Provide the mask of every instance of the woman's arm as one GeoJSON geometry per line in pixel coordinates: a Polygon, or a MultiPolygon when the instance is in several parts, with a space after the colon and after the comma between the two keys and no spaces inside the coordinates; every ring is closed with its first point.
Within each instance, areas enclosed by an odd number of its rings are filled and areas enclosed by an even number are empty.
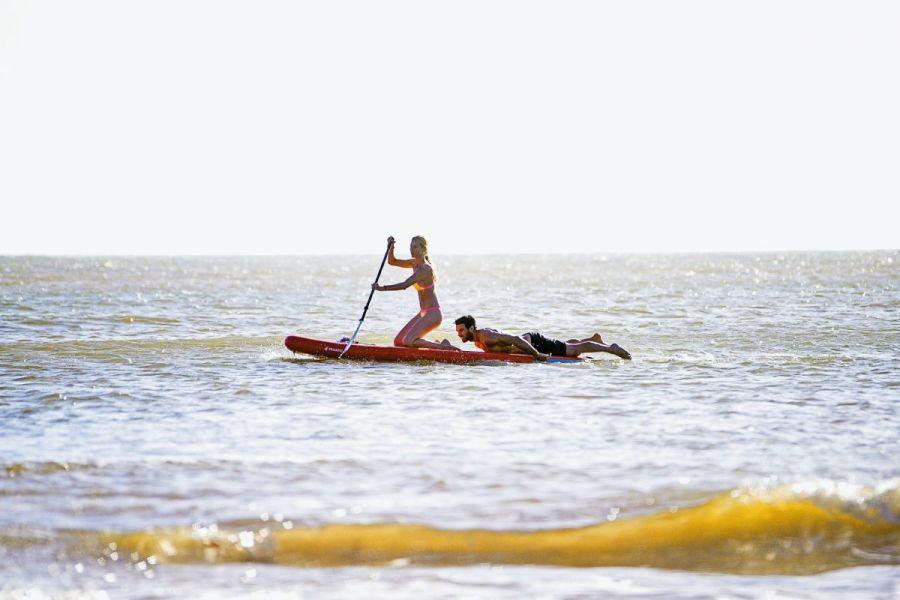
{"type": "Polygon", "coordinates": [[[395,266],[409,268],[415,268],[415,261],[412,259],[396,259],[394,252],[394,245],[393,242],[390,246],[388,256],[388,264],[395,266]]]}
{"type": "Polygon", "coordinates": [[[378,291],[395,291],[404,290],[416,283],[420,275],[414,274],[404,281],[400,283],[382,286],[376,283],[372,283],[372,289],[378,291]]]}

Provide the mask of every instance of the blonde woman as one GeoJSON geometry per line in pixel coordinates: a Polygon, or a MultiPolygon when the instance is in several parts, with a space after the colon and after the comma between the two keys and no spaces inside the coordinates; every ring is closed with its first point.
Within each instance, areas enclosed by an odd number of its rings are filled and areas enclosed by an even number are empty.
{"type": "Polygon", "coordinates": [[[438,327],[442,321],[442,313],[435,290],[436,277],[429,257],[427,241],[423,236],[414,236],[410,243],[410,259],[397,259],[394,254],[394,237],[388,238],[389,249],[388,263],[393,266],[413,269],[412,275],[401,283],[386,285],[372,284],[372,289],[378,291],[391,291],[404,290],[412,286],[416,289],[418,295],[420,310],[399,332],[393,342],[395,346],[422,348],[448,349],[453,348],[448,341],[438,343],[425,340],[424,336],[438,327]]]}

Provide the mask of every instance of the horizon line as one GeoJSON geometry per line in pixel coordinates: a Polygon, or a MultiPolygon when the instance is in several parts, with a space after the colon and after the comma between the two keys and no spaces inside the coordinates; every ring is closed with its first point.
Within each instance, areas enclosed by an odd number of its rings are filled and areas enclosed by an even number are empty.
{"type": "MultiPolygon", "coordinates": [[[[862,253],[887,252],[898,252],[900,248],[833,248],[829,249],[751,249],[729,250],[608,250],[587,252],[582,251],[520,252],[454,252],[437,254],[437,256],[461,257],[474,256],[547,256],[646,255],[682,255],[715,254],[725,255],[734,254],[825,253],[857,252],[862,253]]],[[[136,258],[191,257],[201,258],[224,257],[311,257],[338,256],[371,256],[380,252],[368,253],[364,252],[262,253],[234,253],[230,252],[210,253],[187,252],[181,253],[128,253],[116,252],[100,253],[96,252],[74,253],[0,253],[0,258],[96,258],[103,257],[136,258]]]]}

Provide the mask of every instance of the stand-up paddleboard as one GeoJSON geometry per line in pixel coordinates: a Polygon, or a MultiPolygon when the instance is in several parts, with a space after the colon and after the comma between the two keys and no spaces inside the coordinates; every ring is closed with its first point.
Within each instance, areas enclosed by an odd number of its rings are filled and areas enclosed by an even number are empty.
{"type": "MultiPolygon", "coordinates": [[[[385,346],[355,343],[347,349],[342,358],[346,359],[391,362],[433,361],[438,362],[467,364],[498,361],[517,363],[531,363],[536,361],[533,356],[522,354],[496,353],[476,351],[463,351],[385,346]]],[[[289,335],[285,340],[285,346],[293,352],[328,358],[339,358],[346,347],[346,343],[320,340],[289,335]]],[[[557,363],[582,363],[585,359],[577,357],[554,356],[547,361],[557,363]]]]}

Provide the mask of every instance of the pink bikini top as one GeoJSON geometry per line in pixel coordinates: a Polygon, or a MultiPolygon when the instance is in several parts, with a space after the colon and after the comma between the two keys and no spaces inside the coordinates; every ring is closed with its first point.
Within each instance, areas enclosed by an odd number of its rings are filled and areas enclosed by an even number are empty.
{"type": "Polygon", "coordinates": [[[413,286],[416,290],[421,292],[426,290],[433,289],[435,285],[436,279],[432,274],[433,279],[431,284],[427,286],[424,287],[417,283],[414,283],[413,286]]]}

